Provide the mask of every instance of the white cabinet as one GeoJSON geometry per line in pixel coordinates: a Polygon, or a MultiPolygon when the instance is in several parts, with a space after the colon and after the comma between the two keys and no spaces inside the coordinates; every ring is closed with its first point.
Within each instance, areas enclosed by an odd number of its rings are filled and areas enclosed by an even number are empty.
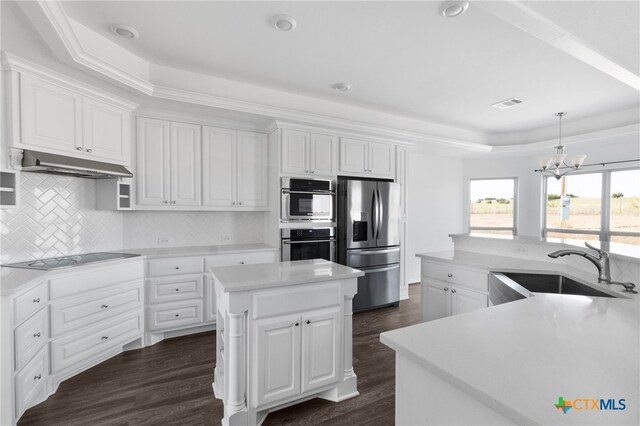
{"type": "Polygon", "coordinates": [[[319,134],[283,129],[281,141],[281,169],[283,174],[292,175],[300,174],[305,175],[335,176],[337,172],[337,139],[335,136],[319,134]]]}
{"type": "Polygon", "coordinates": [[[368,141],[346,138],[340,138],[340,163],[339,171],[343,173],[375,177],[388,178],[393,179],[395,171],[395,145],[386,143],[368,141]]]}
{"type": "Polygon", "coordinates": [[[421,305],[422,321],[428,321],[488,307],[488,272],[483,270],[436,262],[423,259],[421,265],[422,270],[421,289],[421,305]]]}
{"type": "Polygon", "coordinates": [[[203,206],[222,207],[226,210],[234,209],[243,210],[251,210],[268,208],[268,186],[269,182],[268,165],[268,146],[266,134],[225,129],[204,126],[203,131],[203,206]]]}
{"type": "Polygon", "coordinates": [[[338,380],[338,361],[341,345],[339,338],[340,334],[340,308],[336,307],[328,310],[311,312],[302,316],[302,347],[301,356],[302,360],[301,371],[301,392],[305,392],[321,388],[338,380]]]}
{"type": "Polygon", "coordinates": [[[138,118],[137,125],[137,165],[136,176],[137,196],[136,205],[141,206],[153,206],[166,207],[168,211],[174,207],[187,206],[199,206],[201,202],[201,145],[200,126],[189,124],[172,122],[147,118],[138,118]]]}
{"type": "Polygon", "coordinates": [[[130,161],[131,137],[131,109],[118,102],[109,103],[45,80],[28,75],[22,74],[20,78],[20,116],[21,138],[15,146],[19,148],[26,148],[106,162],[113,162],[128,165],[130,161]]]}

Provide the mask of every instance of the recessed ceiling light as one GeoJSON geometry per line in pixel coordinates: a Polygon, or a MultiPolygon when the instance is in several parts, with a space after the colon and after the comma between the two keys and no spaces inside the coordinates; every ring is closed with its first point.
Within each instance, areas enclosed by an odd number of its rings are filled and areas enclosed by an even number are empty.
{"type": "Polygon", "coordinates": [[[115,33],[115,34],[124,38],[131,39],[137,39],[139,36],[139,32],[135,29],[133,27],[127,26],[118,25],[114,25],[111,27],[111,31],[115,33]]]}
{"type": "Polygon", "coordinates": [[[295,29],[297,25],[296,20],[292,16],[288,15],[277,15],[272,17],[270,21],[271,25],[278,30],[287,32],[295,29]]]}
{"type": "Polygon", "coordinates": [[[351,86],[351,85],[347,83],[342,82],[340,83],[336,83],[331,86],[333,89],[339,92],[346,92],[350,90],[351,86]]]}
{"type": "Polygon", "coordinates": [[[520,104],[524,101],[518,98],[511,98],[496,103],[491,105],[494,107],[501,110],[504,109],[512,107],[520,104]]]}
{"type": "Polygon", "coordinates": [[[449,18],[456,17],[464,13],[468,9],[469,5],[469,1],[450,1],[445,3],[441,6],[440,11],[442,15],[449,18]]]}

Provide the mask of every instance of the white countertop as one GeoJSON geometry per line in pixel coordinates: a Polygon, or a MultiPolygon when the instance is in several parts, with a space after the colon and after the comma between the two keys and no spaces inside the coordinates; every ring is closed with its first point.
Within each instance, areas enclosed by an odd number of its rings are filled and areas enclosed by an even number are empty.
{"type": "Polygon", "coordinates": [[[209,255],[228,254],[244,252],[269,250],[274,251],[280,250],[273,246],[262,243],[252,243],[250,244],[237,244],[217,245],[197,246],[175,247],[151,248],[129,249],[118,250],[118,252],[139,254],[151,258],[168,257],[191,256],[202,256],[209,255]]]}
{"type": "MultiPolygon", "coordinates": [[[[584,296],[537,294],[533,297],[384,333],[380,335],[383,343],[519,424],[638,424],[640,420],[639,410],[640,392],[640,297],[621,292],[629,298],[595,298],[584,296]],[[627,408],[623,411],[570,411],[566,416],[554,407],[559,396],[572,400],[581,398],[596,399],[626,399],[627,408]]],[[[531,271],[573,272],[584,281],[585,272],[549,262],[531,262],[520,259],[460,252],[422,253],[423,258],[494,270],[531,271]]]]}
{"type": "Polygon", "coordinates": [[[210,271],[216,280],[220,282],[225,292],[234,292],[282,286],[318,282],[354,278],[365,275],[362,271],[321,259],[286,262],[218,267],[211,268],[210,271]]]}
{"type": "Polygon", "coordinates": [[[44,278],[48,271],[1,267],[0,270],[0,296],[12,294],[24,286],[36,281],[44,278]]]}

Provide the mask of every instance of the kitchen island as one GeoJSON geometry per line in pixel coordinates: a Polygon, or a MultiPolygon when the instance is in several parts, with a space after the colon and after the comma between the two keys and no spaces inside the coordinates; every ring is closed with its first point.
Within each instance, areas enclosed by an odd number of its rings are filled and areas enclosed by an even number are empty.
{"type": "MultiPolygon", "coordinates": [[[[381,334],[381,341],[396,351],[396,424],[639,424],[640,371],[639,367],[640,299],[637,294],[623,293],[593,282],[593,286],[615,294],[619,298],[609,298],[538,293],[533,297],[452,316],[381,334]]],[[[500,256],[456,251],[419,255],[425,260],[460,266],[482,268],[487,271],[510,270],[555,272],[594,282],[596,276],[557,262],[533,261],[500,256]]]]}
{"type": "Polygon", "coordinates": [[[215,395],[224,402],[223,425],[256,425],[262,423],[269,412],[294,403],[317,397],[337,402],[357,396],[357,379],[352,366],[352,300],[357,291],[357,277],[364,275],[361,271],[324,260],[316,259],[268,264],[219,267],[211,268],[217,303],[216,360],[213,388],[215,395]]]}

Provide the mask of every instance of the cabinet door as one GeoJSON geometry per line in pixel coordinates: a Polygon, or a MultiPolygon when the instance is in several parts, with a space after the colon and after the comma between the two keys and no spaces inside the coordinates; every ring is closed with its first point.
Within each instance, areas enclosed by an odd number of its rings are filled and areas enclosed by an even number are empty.
{"type": "Polygon", "coordinates": [[[232,206],[235,201],[236,157],[236,131],[211,127],[203,127],[203,205],[208,206],[232,206]]]}
{"type": "Polygon", "coordinates": [[[170,160],[171,165],[170,192],[170,204],[174,205],[197,206],[201,205],[201,141],[200,126],[180,123],[171,123],[170,160]]]}
{"type": "Polygon", "coordinates": [[[300,393],[300,352],[301,320],[299,315],[291,315],[255,321],[254,325],[256,344],[256,349],[253,353],[253,359],[255,380],[256,402],[257,407],[293,396],[300,393]]]}
{"type": "Polygon", "coordinates": [[[426,282],[423,280],[421,286],[421,315],[422,321],[429,321],[449,316],[451,313],[451,303],[450,290],[449,286],[445,284],[426,282]]]}
{"type": "Polygon", "coordinates": [[[340,138],[340,155],[339,166],[340,172],[366,173],[367,167],[368,143],[364,141],[344,138],[340,138]]]}
{"type": "Polygon", "coordinates": [[[395,146],[390,144],[375,142],[370,142],[368,149],[369,154],[368,157],[368,169],[370,174],[382,177],[394,178],[395,162],[395,146]]]}
{"type": "Polygon", "coordinates": [[[451,311],[452,315],[468,312],[479,309],[488,307],[488,298],[487,294],[473,291],[458,287],[451,289],[451,311]]]}
{"type": "Polygon", "coordinates": [[[340,307],[333,309],[304,314],[302,318],[302,363],[301,368],[302,392],[322,387],[338,381],[340,362],[339,356],[341,343],[338,338],[340,334],[340,307]]]}
{"type": "Polygon", "coordinates": [[[239,131],[237,134],[236,149],[237,161],[237,171],[236,175],[237,189],[237,205],[245,207],[266,207],[268,204],[268,185],[269,181],[268,168],[268,152],[267,135],[262,133],[244,132],[239,131]]]}
{"type": "Polygon", "coordinates": [[[137,204],[144,205],[167,205],[169,201],[170,164],[169,157],[170,153],[169,146],[169,122],[155,119],[139,118],[137,124],[137,170],[135,175],[137,190],[137,204]]]}
{"type": "Polygon", "coordinates": [[[336,137],[325,135],[312,134],[310,137],[310,156],[309,154],[310,161],[309,168],[312,174],[327,176],[335,176],[337,172],[336,168],[337,150],[337,142],[336,137]]]}
{"type": "Polygon", "coordinates": [[[45,148],[53,152],[83,154],[82,137],[82,99],[81,95],[58,86],[23,74],[20,80],[21,88],[20,88],[22,144],[45,148]]]}
{"type": "Polygon", "coordinates": [[[216,298],[213,279],[207,273],[204,277],[204,322],[212,322],[216,321],[216,313],[217,309],[216,298]]]}
{"type": "Polygon", "coordinates": [[[308,174],[310,167],[308,163],[309,151],[309,133],[283,129],[282,132],[281,156],[282,164],[282,174],[308,174]]]}
{"type": "Polygon", "coordinates": [[[115,161],[123,163],[128,163],[130,150],[130,114],[124,110],[90,98],[83,99],[83,142],[84,152],[97,161],[115,161]]]}

